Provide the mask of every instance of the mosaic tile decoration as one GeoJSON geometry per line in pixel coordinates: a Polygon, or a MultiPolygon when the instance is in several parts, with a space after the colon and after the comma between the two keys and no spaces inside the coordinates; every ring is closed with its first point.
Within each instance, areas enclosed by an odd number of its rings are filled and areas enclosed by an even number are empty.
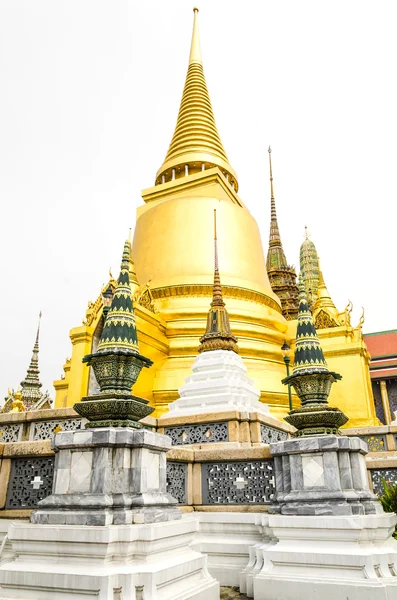
{"type": "Polygon", "coordinates": [[[359,436],[363,441],[367,443],[369,452],[374,452],[387,451],[387,446],[386,435],[362,435],[364,436],[359,436]]]}

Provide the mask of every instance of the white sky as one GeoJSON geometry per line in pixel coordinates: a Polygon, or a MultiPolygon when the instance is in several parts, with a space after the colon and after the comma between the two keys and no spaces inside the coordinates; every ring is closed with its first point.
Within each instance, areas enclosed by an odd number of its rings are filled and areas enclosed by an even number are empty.
{"type": "MultiPolygon", "coordinates": [[[[89,299],[94,300],[107,279],[109,266],[117,273],[124,239],[135,220],[135,207],[141,203],[140,190],[151,186],[172,138],[187,68],[194,6],[185,0],[132,2],[125,0],[0,0],[0,192],[2,215],[0,222],[2,332],[0,347],[0,399],[25,376],[34,340],[38,311],[43,309],[40,366],[44,390],[60,377],[64,360],[71,352],[68,329],[81,324],[89,299]]],[[[355,322],[366,307],[365,332],[396,328],[395,309],[397,286],[395,267],[397,129],[396,118],[396,2],[384,0],[312,0],[200,0],[200,31],[205,73],[220,134],[230,161],[239,176],[239,194],[259,223],[266,252],[270,213],[267,148],[271,143],[278,219],[287,259],[297,266],[306,223],[319,253],[326,282],[337,306],[342,310],[350,298],[353,302],[355,322]]]]}

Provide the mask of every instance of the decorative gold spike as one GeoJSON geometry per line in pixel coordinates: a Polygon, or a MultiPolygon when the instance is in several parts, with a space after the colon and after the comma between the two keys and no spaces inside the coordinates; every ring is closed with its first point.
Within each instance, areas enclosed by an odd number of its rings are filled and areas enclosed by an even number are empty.
{"type": "Polygon", "coordinates": [[[193,10],[194,14],[194,18],[192,40],[189,60],[189,64],[195,63],[202,64],[201,50],[200,45],[199,33],[198,22],[198,15],[199,9],[195,6],[193,10]]]}
{"type": "Polygon", "coordinates": [[[237,191],[238,189],[237,177],[229,162],[218,132],[204,75],[200,48],[198,18],[198,9],[195,8],[192,40],[187,74],[177,121],[173,137],[165,159],[156,176],[156,186],[181,177],[198,173],[202,171],[217,166],[227,178],[231,186],[237,191]]]}

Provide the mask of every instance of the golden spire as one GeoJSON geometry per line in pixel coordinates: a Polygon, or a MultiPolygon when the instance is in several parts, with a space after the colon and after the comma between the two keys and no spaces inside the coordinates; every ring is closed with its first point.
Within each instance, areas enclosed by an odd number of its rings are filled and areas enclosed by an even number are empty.
{"type": "Polygon", "coordinates": [[[132,257],[132,241],[133,237],[131,228],[129,228],[129,239],[128,239],[130,247],[130,252],[129,271],[129,275],[130,285],[132,289],[133,293],[139,288],[139,283],[137,278],[135,264],[132,257]]]}
{"type": "Polygon", "coordinates": [[[190,54],[189,61],[189,65],[195,62],[202,65],[202,61],[200,43],[198,23],[198,15],[199,9],[195,6],[193,10],[194,14],[193,33],[192,38],[190,54]]]}
{"type": "Polygon", "coordinates": [[[315,310],[326,307],[333,313],[337,319],[338,312],[327,288],[324,279],[319,260],[319,269],[318,290],[318,294],[314,309],[315,310]]]}
{"type": "Polygon", "coordinates": [[[236,175],[229,162],[218,133],[203,70],[200,47],[198,20],[198,9],[194,7],[194,19],[192,39],[189,61],[189,65],[175,131],[166,157],[156,176],[156,185],[193,174],[217,166],[227,178],[237,192],[238,186],[236,175]]]}
{"type": "Polygon", "coordinates": [[[229,350],[238,353],[237,339],[233,335],[230,328],[229,317],[223,300],[218,261],[217,235],[216,224],[216,209],[214,209],[214,274],[213,297],[207,319],[207,325],[205,334],[200,339],[199,352],[218,350],[229,350]]]}

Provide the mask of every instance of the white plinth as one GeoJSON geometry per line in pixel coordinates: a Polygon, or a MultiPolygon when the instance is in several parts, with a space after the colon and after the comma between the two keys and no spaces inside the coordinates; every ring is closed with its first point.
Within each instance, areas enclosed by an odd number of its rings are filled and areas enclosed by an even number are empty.
{"type": "Polygon", "coordinates": [[[196,513],[196,517],[199,521],[199,531],[195,539],[193,548],[206,554],[208,559],[208,569],[212,576],[218,580],[222,586],[239,586],[239,574],[246,567],[250,548],[257,542],[261,541],[261,533],[257,523],[262,517],[262,513],[204,512],[196,513]]]}
{"type": "Polygon", "coordinates": [[[0,599],[39,600],[132,600],[219,600],[219,583],[210,576],[206,567],[206,556],[190,548],[198,526],[196,520],[187,518],[182,520],[140,525],[79,526],[69,525],[46,525],[14,522],[9,529],[8,536],[14,556],[0,566],[0,599]]]}
{"type": "Polygon", "coordinates": [[[391,537],[396,521],[396,515],[384,513],[375,515],[337,517],[293,516],[269,515],[269,528],[278,540],[275,544],[264,547],[261,556],[262,563],[261,570],[253,576],[253,596],[255,600],[390,600],[397,599],[397,542],[391,537]]]}
{"type": "Polygon", "coordinates": [[[236,410],[250,412],[259,412],[263,414],[269,414],[269,407],[259,401],[260,393],[254,386],[252,380],[245,375],[247,370],[240,356],[231,351],[216,350],[201,353],[196,358],[194,362],[191,375],[187,378],[185,383],[179,390],[180,398],[169,405],[169,412],[166,417],[213,412],[223,412],[231,410],[236,410]]]}

